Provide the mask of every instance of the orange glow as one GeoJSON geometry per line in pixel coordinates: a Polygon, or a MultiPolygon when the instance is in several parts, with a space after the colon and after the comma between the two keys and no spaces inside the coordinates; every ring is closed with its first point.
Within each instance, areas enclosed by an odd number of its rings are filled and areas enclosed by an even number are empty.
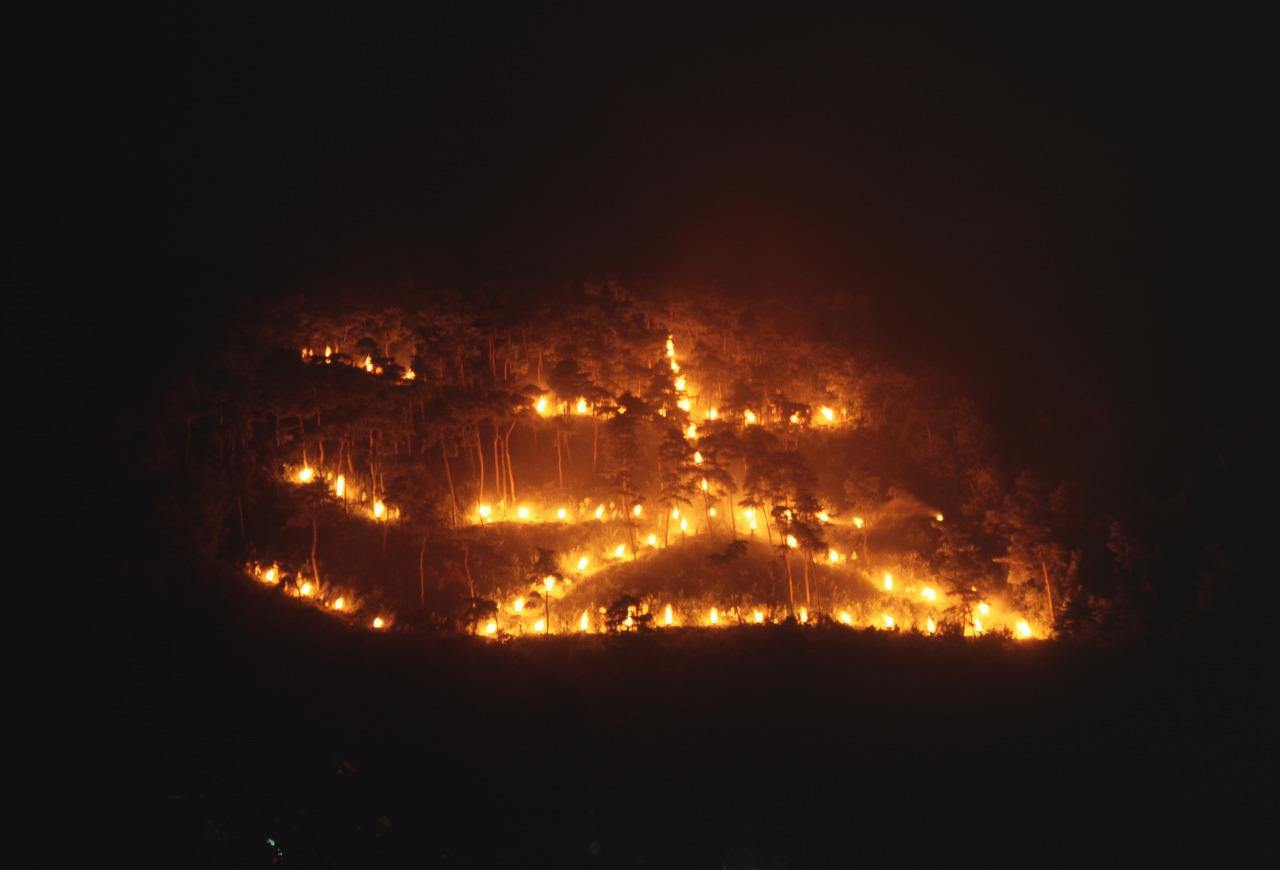
{"type": "Polygon", "coordinates": [[[577,570],[581,572],[586,569],[589,563],[589,557],[585,556],[580,557],[577,563],[577,570]]]}
{"type": "Polygon", "coordinates": [[[338,498],[343,498],[345,494],[345,476],[340,474],[337,478],[335,484],[335,493],[338,498]]]}
{"type": "Polygon", "coordinates": [[[833,422],[835,418],[834,410],[829,407],[823,405],[820,409],[821,416],[828,422],[833,422]]]}
{"type": "Polygon", "coordinates": [[[678,507],[673,507],[671,514],[671,519],[678,519],[680,515],[678,507]]]}
{"type": "Polygon", "coordinates": [[[556,578],[553,576],[549,575],[544,578],[544,586],[547,591],[550,592],[554,589],[556,578]]]}
{"type": "Polygon", "coordinates": [[[937,522],[942,523],[944,520],[944,515],[938,512],[934,517],[937,522]]]}
{"type": "Polygon", "coordinates": [[[853,517],[853,523],[855,528],[862,529],[864,526],[864,519],[861,517],[853,517]]]}
{"type": "Polygon", "coordinates": [[[686,378],[682,375],[675,378],[674,383],[675,390],[678,392],[683,392],[686,390],[687,382],[686,378]]]}
{"type": "Polygon", "coordinates": [[[603,504],[598,505],[594,512],[594,515],[597,520],[601,520],[604,515],[605,508],[603,504]]]}
{"type": "Polygon", "coordinates": [[[376,519],[384,519],[386,515],[386,506],[381,500],[375,500],[373,507],[373,514],[376,519]]]}
{"type": "Polygon", "coordinates": [[[697,425],[691,422],[685,431],[686,438],[690,440],[696,440],[698,437],[697,425]]]}
{"type": "Polygon", "coordinates": [[[929,601],[936,601],[937,597],[937,591],[930,587],[926,587],[922,589],[922,596],[929,601]]]}
{"type": "Polygon", "coordinates": [[[985,602],[978,603],[978,609],[981,614],[985,616],[990,614],[991,609],[989,605],[985,602]]]}
{"type": "Polygon", "coordinates": [[[642,504],[635,504],[632,509],[632,513],[634,517],[640,517],[642,513],[642,504]]]}
{"type": "Polygon", "coordinates": [[[668,626],[673,625],[673,609],[671,604],[667,604],[664,611],[664,624],[668,626]]]}
{"type": "Polygon", "coordinates": [[[975,635],[980,635],[986,630],[981,620],[976,617],[973,622],[973,628],[975,635]]]}
{"type": "Polygon", "coordinates": [[[793,549],[798,547],[798,541],[793,535],[789,534],[786,537],[786,543],[788,547],[793,549]]]}
{"type": "Polygon", "coordinates": [[[764,615],[761,610],[755,609],[757,610],[753,610],[753,618],[755,623],[759,624],[763,623],[764,619],[764,615]]]}
{"type": "Polygon", "coordinates": [[[362,365],[367,372],[372,373],[374,370],[374,366],[370,356],[366,356],[366,357],[362,365]]]}
{"type": "Polygon", "coordinates": [[[841,622],[847,625],[853,625],[853,619],[851,615],[846,611],[840,611],[839,618],[841,622]]]}
{"type": "Polygon", "coordinates": [[[885,572],[884,577],[883,586],[886,591],[892,591],[893,587],[893,578],[891,573],[885,572]]]}
{"type": "Polygon", "coordinates": [[[714,507],[709,507],[708,511],[708,515],[713,518],[717,516],[718,514],[716,507],[712,506],[714,507]]]}
{"type": "Polygon", "coordinates": [[[585,632],[589,631],[589,615],[586,609],[582,613],[578,622],[578,627],[580,631],[585,632]]]}
{"type": "Polygon", "coordinates": [[[311,483],[315,477],[315,470],[308,466],[299,470],[296,475],[296,478],[298,482],[305,484],[311,483]]]}
{"type": "Polygon", "coordinates": [[[926,630],[928,634],[932,634],[936,633],[936,623],[932,617],[928,617],[926,621],[926,630]]]}
{"type": "Polygon", "coordinates": [[[549,411],[549,403],[547,398],[545,395],[539,397],[536,401],[534,408],[537,413],[542,416],[546,416],[549,411]]]}
{"type": "Polygon", "coordinates": [[[677,407],[681,410],[687,412],[691,411],[691,401],[687,398],[682,398],[677,401],[677,407]]]}
{"type": "Polygon", "coordinates": [[[754,425],[757,421],[757,416],[752,410],[744,410],[744,421],[745,425],[754,425]]]}
{"type": "Polygon", "coordinates": [[[673,373],[677,373],[680,371],[680,367],[678,363],[673,359],[670,363],[670,368],[673,373]]]}
{"type": "Polygon", "coordinates": [[[331,346],[326,345],[324,352],[324,357],[327,359],[331,357],[333,351],[331,346]]]}
{"type": "Polygon", "coordinates": [[[675,355],[675,350],[673,337],[669,336],[665,342],[666,353],[668,357],[674,359],[675,355]]]}
{"type": "Polygon", "coordinates": [[[614,549],[614,557],[620,559],[624,557],[625,553],[625,549],[624,545],[620,544],[614,549]]]}
{"type": "Polygon", "coordinates": [[[403,380],[411,381],[416,378],[416,374],[412,368],[408,368],[403,372],[401,376],[403,380]]]}
{"type": "Polygon", "coordinates": [[[547,628],[545,620],[539,618],[534,625],[534,629],[535,633],[546,633],[546,628],[547,628]]]}
{"type": "Polygon", "coordinates": [[[682,533],[687,531],[688,527],[688,523],[687,519],[683,518],[680,521],[680,529],[682,533]]]}
{"type": "Polygon", "coordinates": [[[700,482],[699,487],[704,493],[708,492],[709,488],[708,481],[703,477],[700,482]]]}
{"type": "Polygon", "coordinates": [[[517,597],[513,603],[513,608],[514,612],[518,614],[523,612],[525,601],[522,597],[517,597]]]}
{"type": "Polygon", "coordinates": [[[558,520],[565,520],[567,516],[567,512],[565,508],[562,507],[557,509],[556,515],[558,520]]]}
{"type": "Polygon", "coordinates": [[[487,522],[490,520],[492,511],[491,506],[487,504],[481,504],[478,509],[478,513],[482,520],[487,522]]]}
{"type": "Polygon", "coordinates": [[[491,620],[484,626],[484,635],[491,636],[496,634],[498,628],[496,620],[491,620]]]}
{"type": "Polygon", "coordinates": [[[821,523],[826,524],[831,523],[830,517],[827,511],[823,510],[818,513],[818,518],[821,523]]]}
{"type": "Polygon", "coordinates": [[[657,547],[657,539],[656,534],[648,534],[646,541],[649,547],[657,547]]]}
{"type": "Polygon", "coordinates": [[[808,623],[808,611],[806,607],[802,606],[799,612],[799,622],[803,624],[808,623]]]}
{"type": "Polygon", "coordinates": [[[584,415],[588,413],[588,406],[585,398],[579,397],[576,402],[574,412],[579,415],[584,415]]]}
{"type": "Polygon", "coordinates": [[[789,422],[793,424],[800,424],[800,418],[798,413],[794,413],[790,415],[789,422]]]}
{"type": "Polygon", "coordinates": [[[1026,620],[1018,620],[1016,628],[1017,637],[1025,639],[1032,637],[1032,629],[1026,620]]]}
{"type": "Polygon", "coordinates": [[[340,611],[344,610],[345,606],[345,599],[342,597],[338,597],[333,603],[333,609],[340,611]]]}
{"type": "Polygon", "coordinates": [[[517,510],[517,515],[518,519],[524,520],[529,518],[530,514],[529,508],[525,506],[520,506],[517,510]]]}
{"type": "Polygon", "coordinates": [[[314,593],[314,588],[311,582],[307,581],[308,582],[303,582],[299,588],[299,593],[301,597],[312,597],[314,593]]]}
{"type": "Polygon", "coordinates": [[[375,629],[382,629],[385,625],[385,621],[379,616],[374,618],[372,622],[372,627],[375,629]]]}
{"type": "Polygon", "coordinates": [[[269,585],[274,585],[279,582],[279,574],[277,566],[271,566],[264,571],[262,577],[263,581],[269,585]]]}
{"type": "Polygon", "coordinates": [[[717,608],[713,607],[710,609],[709,620],[711,625],[715,625],[718,624],[718,613],[717,608]]]}
{"type": "Polygon", "coordinates": [[[895,622],[893,617],[887,614],[883,615],[883,623],[886,629],[893,629],[895,625],[895,622]]]}
{"type": "Polygon", "coordinates": [[[709,409],[707,415],[708,419],[712,420],[716,420],[718,417],[718,409],[714,407],[709,409]]]}

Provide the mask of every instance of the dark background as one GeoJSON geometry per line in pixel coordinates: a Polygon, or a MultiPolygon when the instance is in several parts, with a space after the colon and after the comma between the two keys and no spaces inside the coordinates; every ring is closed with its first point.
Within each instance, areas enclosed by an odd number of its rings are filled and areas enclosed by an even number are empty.
{"type": "MultiPolygon", "coordinates": [[[[757,13],[736,5],[690,9],[646,7],[426,10],[390,19],[346,12],[202,9],[114,18],[103,32],[83,31],[110,59],[77,85],[96,103],[87,137],[93,142],[93,292],[118,341],[140,360],[128,394],[112,405],[118,447],[128,450],[154,401],[221,341],[231,319],[290,294],[408,302],[433,288],[542,287],[615,277],[628,286],[788,299],[798,305],[856,298],[858,316],[832,322],[851,344],[975,397],[1009,451],[1027,450],[1063,472],[1101,478],[1109,503],[1135,508],[1178,499],[1195,534],[1231,555],[1247,536],[1234,517],[1249,498],[1245,449],[1264,442],[1254,381],[1264,369],[1260,288],[1241,266],[1263,240],[1250,123],[1263,109],[1252,93],[1262,64],[1246,20],[1076,8],[825,15],[757,13]]],[[[131,676],[149,693],[141,711],[158,729],[157,783],[207,794],[210,817],[233,817],[248,793],[263,795],[262,818],[308,798],[302,769],[346,741],[369,755],[391,718],[363,718],[331,698],[308,710],[339,719],[286,750],[302,720],[297,703],[326,687],[315,675],[277,694],[325,637],[289,627],[278,647],[242,624],[251,606],[179,592],[152,600],[136,644],[151,664],[131,676]],[[250,738],[252,710],[262,711],[270,739],[250,738]]],[[[1017,819],[1022,837],[1058,844],[1097,838],[1070,792],[1112,789],[1103,771],[1125,771],[1105,806],[1109,826],[1119,827],[1146,802],[1202,823],[1209,798],[1234,788],[1249,758],[1223,755],[1238,732],[1261,746],[1253,711],[1221,708],[1253,681],[1193,648],[1158,649],[1120,673],[1112,660],[1047,665],[1017,688],[1028,699],[1063,666],[1070,689],[1013,730],[1020,760],[1049,772],[1017,819]],[[1038,740],[1039,722],[1052,723],[1056,741],[1038,740]],[[1120,674],[1093,695],[1099,673],[1120,674]]],[[[760,737],[777,725],[830,737],[848,721],[893,730],[850,695],[829,711],[776,692],[774,716],[752,726],[760,737]]],[[[944,809],[968,825],[962,763],[947,755],[907,769],[920,777],[946,773],[944,809]]],[[[999,753],[1003,718],[956,723],[944,746],[959,759],[974,745],[999,753]]],[[[112,566],[158,590],[172,582],[167,556],[145,566],[123,533],[112,566]]],[[[369,761],[401,803],[431,774],[432,750],[417,748],[413,780],[396,776],[398,760],[369,761]]],[[[684,763],[737,726],[710,715],[671,726],[697,732],[684,763]]],[[[571,748],[552,714],[525,735],[526,750],[571,748]]],[[[152,492],[123,490],[112,511],[121,521],[151,509],[152,492]]],[[[783,841],[812,822],[807,806],[775,821],[783,841]]],[[[909,751],[902,737],[869,773],[889,777],[909,751]]],[[[775,795],[796,784],[778,771],[749,794],[775,795]]],[[[636,805],[659,806],[673,794],[655,785],[634,795],[636,805]]],[[[839,835],[827,833],[818,854],[843,864],[839,835]]],[[[359,686],[369,669],[346,663],[340,685],[359,686]]],[[[394,694],[413,678],[389,669],[378,676],[394,694]]],[[[889,706],[900,702],[898,682],[873,690],[889,706]]],[[[489,807],[515,821],[521,810],[488,795],[489,807]]],[[[696,698],[711,661],[680,689],[696,698]]],[[[584,756],[577,762],[601,783],[612,780],[584,756]]],[[[455,714],[443,731],[466,733],[470,720],[455,714]]],[[[459,760],[449,782],[464,783],[472,770],[459,760]]],[[[882,858],[902,854],[880,841],[871,852],[882,858]]],[[[710,789],[683,797],[690,812],[710,789]]],[[[559,818],[543,805],[530,818],[559,818]]]]}

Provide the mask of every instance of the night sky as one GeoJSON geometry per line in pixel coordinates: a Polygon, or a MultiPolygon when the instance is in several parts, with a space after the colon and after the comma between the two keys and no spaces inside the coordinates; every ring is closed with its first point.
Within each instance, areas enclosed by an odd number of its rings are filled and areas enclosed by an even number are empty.
{"type": "Polygon", "coordinates": [[[1235,438],[1237,406],[1222,390],[1255,352],[1236,332],[1253,318],[1247,291],[1225,275],[1242,240],[1221,216],[1248,176],[1232,126],[1249,101],[1234,83],[1251,55],[1232,51],[1238,23],[1069,10],[901,15],[765,14],[727,5],[708,9],[429,10],[382,19],[316,10],[243,14],[215,7],[137,23],[138,50],[122,54],[130,110],[105,138],[121,158],[111,184],[140,226],[113,254],[139,280],[120,292],[155,296],[177,351],[242,303],[297,293],[350,296],[438,287],[543,286],[616,277],[627,284],[804,298],[810,290],[858,299],[858,315],[836,325],[841,333],[908,370],[929,371],[982,402],[1017,441],[1027,419],[1097,422],[1082,461],[1153,462],[1152,474],[1167,474],[1187,445],[1235,438]],[[1211,411],[1183,420],[1188,394],[1211,411]]]}

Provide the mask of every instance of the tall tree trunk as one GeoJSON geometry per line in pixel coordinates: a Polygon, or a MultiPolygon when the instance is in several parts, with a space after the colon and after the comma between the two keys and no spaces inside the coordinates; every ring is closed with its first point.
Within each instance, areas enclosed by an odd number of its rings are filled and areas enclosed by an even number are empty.
{"type": "Polygon", "coordinates": [[[444,436],[441,436],[440,443],[443,462],[446,474],[446,479],[449,487],[451,510],[451,527],[457,529],[457,510],[456,495],[451,473],[444,436]]]}
{"type": "Polygon", "coordinates": [[[499,500],[506,505],[506,483],[504,477],[504,471],[501,464],[500,447],[501,441],[501,437],[498,431],[496,421],[493,422],[494,435],[493,446],[494,462],[495,492],[500,493],[499,500]]]}
{"type": "Polygon", "coordinates": [[[793,580],[792,572],[789,561],[789,554],[784,550],[783,554],[787,577],[788,589],[788,598],[789,614],[793,619],[795,615],[793,580]]]}
{"type": "Polygon", "coordinates": [[[425,609],[425,573],[424,568],[425,552],[428,538],[428,534],[424,532],[420,550],[418,566],[419,572],[419,580],[420,606],[425,609]]]}
{"type": "Polygon", "coordinates": [[[593,463],[592,468],[593,476],[596,472],[597,466],[599,435],[599,423],[598,418],[595,418],[593,426],[593,463]]]}
{"type": "Polygon", "coordinates": [[[469,595],[474,602],[476,596],[473,577],[469,569],[469,543],[464,543],[464,572],[468,582],[469,595]]]}
{"type": "Polygon", "coordinates": [[[312,512],[312,529],[313,533],[310,554],[310,559],[313,572],[313,578],[318,588],[320,580],[319,579],[317,557],[318,531],[318,525],[315,507],[312,512]]]}
{"type": "Polygon", "coordinates": [[[513,467],[510,450],[510,439],[518,421],[513,420],[504,437],[504,445],[505,459],[510,486],[510,491],[513,505],[517,498],[513,467]]]}
{"type": "Polygon", "coordinates": [[[1041,558],[1042,573],[1044,579],[1049,611],[1050,623],[1051,630],[1056,623],[1056,617],[1054,609],[1050,582],[1045,561],[1041,558]]]}
{"type": "Polygon", "coordinates": [[[804,561],[804,570],[803,574],[805,593],[806,607],[810,609],[812,608],[809,579],[809,571],[810,555],[806,553],[804,561]]]}
{"type": "Polygon", "coordinates": [[[485,479],[484,454],[479,428],[479,422],[475,426],[476,453],[478,458],[479,472],[479,499],[482,504],[485,501],[484,492],[485,479]]]}
{"type": "Polygon", "coordinates": [[[558,478],[560,490],[563,492],[564,488],[563,475],[563,466],[561,444],[561,434],[559,430],[556,430],[555,435],[557,463],[558,478]]]}

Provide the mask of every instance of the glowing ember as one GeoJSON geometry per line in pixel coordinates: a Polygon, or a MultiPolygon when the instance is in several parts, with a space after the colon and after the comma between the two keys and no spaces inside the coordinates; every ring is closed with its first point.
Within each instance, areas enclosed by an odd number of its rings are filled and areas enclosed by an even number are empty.
{"type": "Polygon", "coordinates": [[[575,413],[579,415],[584,415],[588,413],[588,406],[585,398],[579,397],[576,402],[575,407],[575,413]]]}
{"type": "Polygon", "coordinates": [[[855,528],[862,529],[864,526],[864,519],[861,517],[853,517],[853,523],[855,528]]]}
{"type": "Polygon", "coordinates": [[[372,627],[376,629],[382,629],[385,625],[385,621],[379,616],[374,618],[372,622],[372,627]]]}
{"type": "Polygon", "coordinates": [[[546,396],[540,396],[537,400],[534,407],[536,412],[540,415],[546,415],[549,408],[549,403],[546,396]]]}
{"type": "Polygon", "coordinates": [[[343,597],[339,597],[334,601],[332,606],[334,610],[340,611],[345,609],[345,600],[343,597]]]}
{"type": "Polygon", "coordinates": [[[374,365],[370,356],[366,356],[362,366],[365,368],[366,372],[372,373],[374,369],[374,365]]]}
{"type": "Polygon", "coordinates": [[[715,625],[718,624],[718,613],[717,608],[713,607],[710,609],[709,620],[711,625],[715,625]]]}
{"type": "Polygon", "coordinates": [[[634,517],[640,517],[642,513],[642,505],[638,504],[633,506],[632,513],[634,517]]]}
{"type": "Polygon", "coordinates": [[[578,623],[578,627],[580,631],[585,632],[589,630],[589,614],[587,610],[584,610],[580,616],[578,623]]]}
{"type": "Polygon", "coordinates": [[[673,624],[673,609],[671,604],[667,604],[664,610],[664,624],[669,626],[673,624]]]}
{"type": "Polygon", "coordinates": [[[327,359],[331,357],[333,351],[331,346],[326,345],[324,352],[324,357],[327,359]]]}
{"type": "Polygon", "coordinates": [[[581,572],[581,571],[585,571],[589,563],[589,557],[585,556],[580,557],[577,563],[577,570],[581,572]]]}
{"type": "Polygon", "coordinates": [[[314,593],[314,587],[310,581],[302,583],[299,589],[299,594],[303,597],[311,597],[314,593]]]}
{"type": "Polygon", "coordinates": [[[412,368],[408,368],[401,375],[402,379],[410,381],[414,380],[416,378],[416,374],[412,368]]]}
{"type": "Polygon", "coordinates": [[[692,440],[696,440],[698,437],[697,425],[691,422],[685,431],[686,438],[692,440]]]}
{"type": "Polygon", "coordinates": [[[335,484],[335,493],[338,498],[343,498],[345,494],[345,476],[340,474],[337,478],[335,484]]]}
{"type": "Polygon", "coordinates": [[[944,515],[940,513],[934,515],[935,520],[940,523],[944,521],[944,515]]]}
{"type": "Polygon", "coordinates": [[[708,515],[713,518],[717,516],[717,509],[714,507],[709,507],[708,511],[708,515]]]}
{"type": "Polygon", "coordinates": [[[557,509],[556,515],[558,520],[565,520],[567,516],[567,510],[562,507],[557,509]]]}
{"type": "Polygon", "coordinates": [[[677,407],[681,410],[687,412],[691,411],[691,401],[687,398],[682,398],[677,401],[677,407]]]}
{"type": "Polygon", "coordinates": [[[793,424],[800,424],[800,418],[798,413],[794,413],[790,415],[789,422],[793,424]]]}
{"type": "Polygon", "coordinates": [[[936,633],[936,623],[932,617],[926,619],[926,629],[927,633],[932,634],[936,633]]]}
{"type": "Polygon", "coordinates": [[[709,486],[708,482],[706,478],[702,478],[699,484],[699,488],[704,492],[708,492],[709,486]]]}
{"type": "Polygon", "coordinates": [[[478,509],[478,513],[482,520],[488,521],[490,519],[492,511],[491,506],[487,504],[481,504],[478,509]]]}
{"type": "Polygon", "coordinates": [[[809,614],[806,607],[802,606],[799,612],[799,622],[803,624],[807,623],[809,614]]]}
{"type": "Polygon", "coordinates": [[[386,506],[381,500],[375,500],[373,507],[373,514],[375,518],[381,519],[385,518],[386,512],[386,506]]]}
{"type": "Polygon", "coordinates": [[[818,513],[818,518],[821,523],[826,524],[831,523],[830,517],[827,511],[823,510],[818,513]]]}
{"type": "Polygon", "coordinates": [[[594,515],[597,520],[603,519],[605,508],[603,504],[598,505],[594,512],[594,515]]]}
{"type": "Polygon", "coordinates": [[[755,623],[759,624],[763,623],[764,619],[764,615],[761,610],[753,610],[753,618],[755,623]]]}
{"type": "Polygon", "coordinates": [[[893,578],[891,573],[885,572],[884,577],[883,586],[886,591],[892,591],[893,587],[893,578]]]}
{"type": "Polygon", "coordinates": [[[936,601],[937,597],[937,591],[930,587],[924,587],[922,590],[922,596],[929,601],[936,601]]]}
{"type": "Polygon", "coordinates": [[[1032,635],[1032,631],[1030,626],[1026,620],[1018,620],[1016,627],[1016,633],[1019,638],[1030,638],[1032,635]]]}
{"type": "Polygon", "coordinates": [[[673,373],[677,373],[680,371],[680,367],[678,363],[673,359],[670,363],[670,368],[673,373]]]}
{"type": "Polygon", "coordinates": [[[694,456],[694,460],[695,464],[702,464],[703,460],[703,456],[700,451],[695,451],[694,456]]]}
{"type": "Polygon", "coordinates": [[[744,410],[744,423],[747,425],[754,425],[757,421],[757,416],[752,410],[744,410]]]}
{"type": "Polygon", "coordinates": [[[892,616],[885,614],[883,617],[883,623],[886,629],[893,629],[895,625],[895,622],[892,616]]]}
{"type": "Polygon", "coordinates": [[[301,469],[297,472],[296,477],[297,481],[304,484],[311,483],[315,477],[315,470],[309,466],[301,469]]]}
{"type": "Polygon", "coordinates": [[[488,636],[496,635],[498,627],[496,620],[489,620],[484,627],[484,634],[488,636]]]}
{"type": "Polygon", "coordinates": [[[266,569],[262,576],[264,582],[270,585],[276,584],[279,580],[279,574],[278,569],[275,565],[266,569]]]}
{"type": "Polygon", "coordinates": [[[524,520],[529,518],[530,514],[529,508],[525,506],[520,506],[517,510],[517,515],[518,519],[524,520]]]}
{"type": "Polygon", "coordinates": [[[668,357],[674,359],[675,353],[674,341],[672,336],[669,336],[666,341],[665,345],[666,349],[666,353],[668,357]]]}
{"type": "Polygon", "coordinates": [[[674,387],[677,392],[683,392],[686,390],[687,382],[685,376],[680,376],[674,379],[674,387]]]}
{"type": "Polygon", "coordinates": [[[798,547],[798,542],[794,535],[788,534],[786,537],[786,543],[788,547],[793,549],[798,547]]]}
{"type": "Polygon", "coordinates": [[[827,421],[830,422],[834,421],[835,415],[833,409],[823,405],[820,409],[821,416],[827,421]]]}
{"type": "Polygon", "coordinates": [[[829,563],[838,564],[843,560],[841,555],[835,548],[830,548],[828,554],[829,563]]]}

